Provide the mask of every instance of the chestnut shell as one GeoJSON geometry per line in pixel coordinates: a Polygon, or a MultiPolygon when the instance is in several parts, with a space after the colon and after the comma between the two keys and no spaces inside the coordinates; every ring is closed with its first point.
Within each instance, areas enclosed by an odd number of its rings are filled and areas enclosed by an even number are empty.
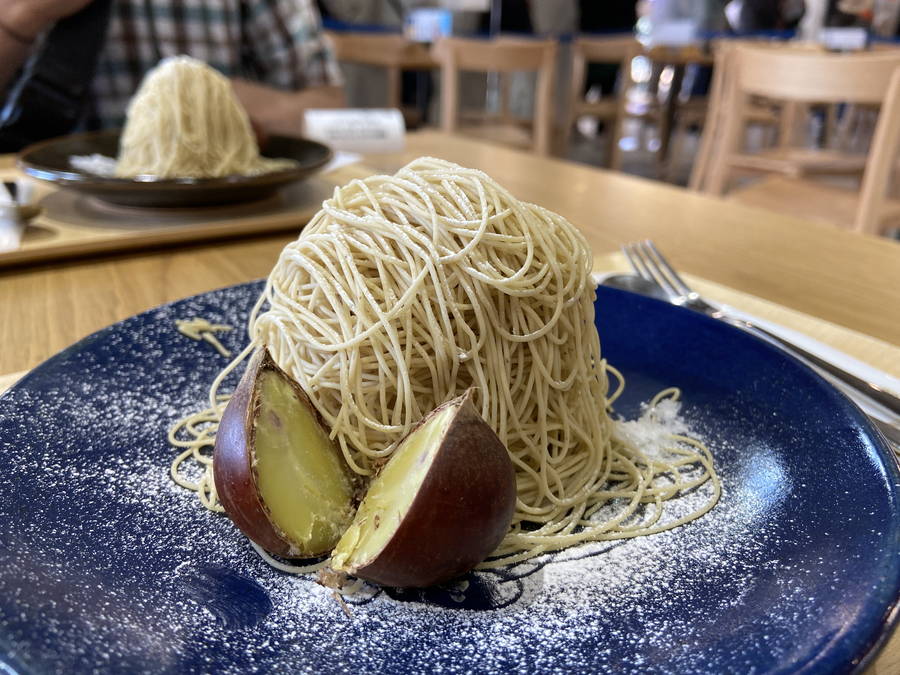
{"type": "Polygon", "coordinates": [[[509,530],[516,503],[515,472],[507,450],[496,434],[474,408],[471,388],[465,394],[438,407],[423,419],[410,433],[414,433],[432,417],[453,404],[460,406],[443,435],[440,447],[414,499],[393,536],[375,558],[349,571],[357,576],[382,585],[397,587],[427,587],[455,578],[469,571],[493,552],[509,530]]]}

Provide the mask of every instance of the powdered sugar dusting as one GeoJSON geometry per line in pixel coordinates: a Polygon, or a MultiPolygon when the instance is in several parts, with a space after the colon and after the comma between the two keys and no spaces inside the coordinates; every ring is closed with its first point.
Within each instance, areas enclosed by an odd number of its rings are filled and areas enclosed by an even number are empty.
{"type": "Polygon", "coordinates": [[[102,177],[114,177],[116,171],[117,159],[97,153],[87,155],[74,155],[69,157],[69,163],[74,169],[102,177]]]}
{"type": "MultiPolygon", "coordinates": [[[[117,671],[140,672],[561,672],[586,671],[681,672],[755,672],[809,659],[853,619],[854,600],[875,577],[868,566],[885,537],[886,510],[877,504],[862,510],[822,511],[817,505],[858,501],[836,480],[833,494],[806,495],[817,473],[793,462],[791,448],[773,445],[771,433],[756,433],[764,416],[766,428],[780,428],[784,419],[740,396],[708,395],[684,385],[683,407],[659,405],[654,424],[621,422],[618,429],[648,442],[664,433],[692,431],[711,446],[724,485],[720,504],[702,519],[661,534],[629,540],[583,545],[501,570],[475,573],[447,587],[422,591],[366,588],[348,599],[353,617],[349,620],[328,591],[308,578],[279,573],[261,560],[226,517],[205,511],[192,494],[174,485],[167,472],[174,453],[165,440],[168,426],[203,402],[209,382],[226,361],[209,346],[178,335],[173,319],[191,316],[242,326],[260,285],[228,289],[163,308],[88,339],[0,399],[0,495],[0,657],[21,670],[57,672],[117,671]],[[867,533],[864,556],[839,535],[848,528],[867,533]]],[[[667,519],[693,511],[709,497],[708,484],[667,505],[667,519]]],[[[221,340],[237,353],[243,336],[235,329],[221,340]]],[[[785,431],[806,438],[812,431],[791,426],[785,431]]]]}
{"type": "Polygon", "coordinates": [[[659,457],[664,455],[666,447],[672,445],[672,436],[677,435],[690,435],[690,430],[685,420],[680,414],[681,402],[670,398],[664,398],[652,407],[644,403],[640,418],[633,420],[618,420],[615,426],[616,432],[620,438],[641,449],[643,453],[649,456],[659,457]]]}

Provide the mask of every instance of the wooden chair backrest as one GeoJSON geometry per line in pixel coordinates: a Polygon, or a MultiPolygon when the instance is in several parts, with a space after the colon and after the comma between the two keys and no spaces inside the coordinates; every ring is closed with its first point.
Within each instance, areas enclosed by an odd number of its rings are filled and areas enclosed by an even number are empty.
{"type": "Polygon", "coordinates": [[[503,37],[491,40],[482,40],[451,37],[440,39],[432,49],[432,56],[441,66],[441,114],[442,128],[449,132],[458,131],[460,122],[459,99],[459,75],[461,71],[505,73],[520,72],[533,72],[537,74],[535,97],[533,150],[539,154],[549,154],[552,140],[552,113],[556,63],[557,42],[549,40],[529,40],[503,37]]]}
{"type": "Polygon", "coordinates": [[[383,68],[387,71],[387,106],[400,109],[402,98],[402,70],[424,70],[436,67],[427,47],[419,43],[411,41],[399,33],[384,33],[349,31],[325,31],[326,38],[330,43],[338,61],[342,63],[365,65],[383,68]]]}
{"type": "Polygon", "coordinates": [[[689,65],[693,64],[706,65],[711,65],[714,59],[713,55],[705,50],[702,46],[690,44],[681,46],[669,46],[661,45],[649,48],[644,52],[647,57],[653,61],[660,63],[676,65],[689,65]]]}
{"type": "Polygon", "coordinates": [[[536,40],[508,37],[486,40],[466,38],[451,37],[440,39],[432,49],[432,56],[443,65],[451,61],[456,69],[467,71],[492,72],[536,72],[546,68],[550,68],[555,64],[556,42],[551,40],[536,40]]]}
{"type": "Polygon", "coordinates": [[[776,50],[742,46],[735,49],[733,69],[735,84],[743,93],[786,101],[817,103],[832,103],[849,102],[874,104],[882,102],[889,82],[900,61],[900,54],[889,52],[862,52],[850,54],[830,54],[793,50],[776,50]]]}
{"type": "MultiPolygon", "coordinates": [[[[587,74],[587,65],[592,64],[618,64],[623,68],[629,67],[631,60],[641,52],[641,44],[631,35],[602,38],[576,38],[572,44],[571,103],[572,109],[577,109],[579,104],[583,101],[583,95],[587,74]]],[[[627,76],[624,72],[619,76],[627,76]]]]}
{"type": "Polygon", "coordinates": [[[337,60],[341,62],[361,64],[384,67],[397,67],[406,69],[427,68],[434,67],[434,63],[430,56],[428,48],[421,44],[411,41],[400,33],[383,33],[348,31],[324,31],[331,44],[337,60]]]}
{"type": "Polygon", "coordinates": [[[620,63],[638,54],[643,49],[633,35],[627,35],[617,35],[606,37],[579,37],[572,41],[573,58],[577,58],[587,63],[620,63]]]}
{"type": "MultiPolygon", "coordinates": [[[[699,146],[690,176],[688,187],[693,190],[703,191],[709,176],[712,155],[721,134],[723,107],[723,100],[725,96],[725,74],[731,72],[731,62],[735,48],[748,47],[758,50],[764,49],[816,54],[824,54],[824,49],[820,43],[770,41],[728,38],[715,41],[713,45],[714,62],[713,75],[709,91],[708,111],[699,146]]],[[[783,142],[786,136],[785,132],[794,124],[792,120],[784,119],[780,136],[783,142]]],[[[789,115],[796,116],[797,110],[791,110],[789,115]]]]}
{"type": "Polygon", "coordinates": [[[721,130],[716,139],[705,188],[716,195],[724,192],[728,175],[728,157],[740,151],[745,107],[749,96],[761,96],[791,103],[847,103],[880,104],[881,108],[862,181],[859,204],[854,223],[855,231],[879,233],[879,214],[887,195],[887,189],[900,139],[900,52],[864,52],[849,54],[831,54],[793,49],[762,49],[755,47],[738,46],[727,51],[717,66],[722,66],[719,117],[721,130]]]}
{"type": "Polygon", "coordinates": [[[589,64],[619,64],[619,80],[617,90],[614,95],[602,98],[607,101],[613,116],[605,119],[610,122],[607,132],[610,136],[608,143],[609,151],[608,165],[614,169],[619,169],[621,162],[621,154],[617,137],[621,129],[621,118],[625,112],[626,94],[631,82],[631,63],[634,57],[642,53],[642,47],[632,34],[603,37],[579,37],[572,42],[572,55],[568,119],[561,135],[561,144],[564,149],[568,147],[571,129],[579,115],[592,112],[597,113],[597,105],[589,103],[585,100],[585,90],[589,64]]]}

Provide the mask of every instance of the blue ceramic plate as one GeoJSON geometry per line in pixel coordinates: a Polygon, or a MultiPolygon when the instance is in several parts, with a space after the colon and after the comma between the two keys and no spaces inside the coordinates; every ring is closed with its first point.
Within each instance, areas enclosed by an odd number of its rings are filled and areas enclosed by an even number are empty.
{"type": "MultiPolygon", "coordinates": [[[[261,287],[258,283],[216,291],[147,312],[97,333],[47,361],[0,400],[0,672],[299,672],[633,671],[648,672],[826,672],[851,670],[870,654],[892,624],[900,580],[897,470],[887,450],[854,407],[801,365],[755,339],[693,313],[608,288],[598,291],[599,322],[604,354],[626,374],[629,387],[617,411],[632,417],[640,402],[670,384],[684,389],[684,417],[713,450],[725,489],[718,507],[698,521],[657,536],[579,547],[501,572],[472,574],[462,583],[425,592],[367,591],[352,601],[349,619],[327,591],[309,580],[276,572],[261,561],[226,518],[206,511],[170,481],[166,428],[205,399],[209,382],[226,361],[204,343],[193,342],[175,331],[174,319],[197,315],[241,327],[261,287]]],[[[234,350],[247,338],[239,327],[224,340],[234,350]]],[[[672,506],[676,512],[705,495],[697,493],[672,506]]]]}

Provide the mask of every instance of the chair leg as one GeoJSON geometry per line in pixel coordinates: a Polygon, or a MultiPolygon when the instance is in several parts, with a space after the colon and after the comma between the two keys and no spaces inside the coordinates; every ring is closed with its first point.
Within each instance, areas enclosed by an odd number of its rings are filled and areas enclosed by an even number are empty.
{"type": "Polygon", "coordinates": [[[557,137],[557,150],[556,154],[562,157],[568,156],[572,135],[572,129],[578,119],[574,114],[568,117],[559,130],[557,137]]]}
{"type": "Polygon", "coordinates": [[[688,188],[695,191],[703,191],[707,180],[710,163],[710,159],[715,141],[715,137],[718,132],[718,104],[711,102],[708,108],[700,130],[700,134],[688,183],[688,188]]]}
{"type": "Polygon", "coordinates": [[[620,171],[622,166],[622,150],[620,144],[624,122],[624,115],[620,112],[610,121],[608,133],[609,137],[608,141],[609,145],[608,165],[611,170],[620,171]]]}
{"type": "Polygon", "coordinates": [[[564,156],[569,152],[572,135],[572,129],[579,117],[576,109],[579,103],[583,101],[583,91],[586,85],[587,61],[576,40],[572,49],[572,66],[570,76],[570,94],[566,126],[562,129],[561,140],[561,152],[564,156]]]}
{"type": "Polygon", "coordinates": [[[672,64],[672,78],[666,100],[662,108],[659,128],[660,132],[660,145],[657,155],[658,159],[657,164],[660,168],[665,166],[669,153],[669,146],[672,139],[672,134],[677,124],[678,108],[681,89],[685,73],[685,66],[681,64],[672,64]]]}
{"type": "Polygon", "coordinates": [[[689,132],[689,125],[683,117],[679,116],[676,120],[675,126],[673,130],[668,156],[663,160],[663,177],[666,182],[675,183],[677,178],[676,173],[678,160],[684,148],[686,139],[689,132]]]}
{"type": "Polygon", "coordinates": [[[446,63],[441,70],[441,99],[440,103],[441,115],[441,126],[442,130],[449,133],[453,133],[457,131],[459,123],[458,114],[459,116],[459,93],[458,70],[455,69],[454,64],[446,63]]]}
{"type": "Polygon", "coordinates": [[[402,73],[398,67],[391,67],[387,69],[388,107],[393,108],[400,109],[402,104],[402,73]]]}
{"type": "Polygon", "coordinates": [[[553,75],[556,67],[556,47],[546,54],[541,68],[538,72],[536,79],[534,113],[535,134],[534,143],[534,149],[537,154],[544,156],[551,154],[554,128],[554,116],[553,111],[555,96],[555,88],[553,75]]]}
{"type": "Polygon", "coordinates": [[[881,213],[900,138],[900,71],[895,71],[892,78],[879,115],[871,145],[871,154],[863,177],[856,216],[854,222],[854,230],[861,233],[877,234],[881,233],[881,213]]]}
{"type": "Polygon", "coordinates": [[[724,95],[725,103],[722,110],[730,110],[732,114],[723,114],[721,120],[722,132],[714,146],[709,163],[709,174],[706,183],[706,192],[716,195],[723,195],[727,189],[730,176],[730,166],[729,162],[731,153],[739,149],[741,134],[744,127],[744,101],[742,96],[732,88],[724,95]],[[729,99],[734,99],[734,103],[729,103],[729,99]]]}

